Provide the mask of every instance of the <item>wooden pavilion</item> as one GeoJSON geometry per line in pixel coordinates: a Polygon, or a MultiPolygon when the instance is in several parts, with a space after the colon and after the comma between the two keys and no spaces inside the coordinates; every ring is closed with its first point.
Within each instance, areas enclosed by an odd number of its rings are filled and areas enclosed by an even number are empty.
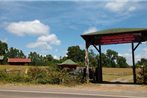
{"type": "Polygon", "coordinates": [[[60,64],[57,65],[60,66],[61,69],[67,68],[70,69],[76,69],[78,65],[78,64],[71,60],[72,59],[67,59],[67,60],[60,64]]]}
{"type": "Polygon", "coordinates": [[[135,84],[136,82],[136,70],[135,61],[135,57],[134,53],[137,48],[141,43],[142,42],[147,41],[147,28],[115,28],[113,29],[103,30],[86,34],[81,35],[81,36],[85,41],[86,45],[84,46],[86,46],[85,51],[85,64],[87,69],[86,74],[87,72],[87,83],[89,80],[89,64],[88,53],[88,49],[90,45],[94,46],[95,48],[99,53],[100,57],[98,65],[96,69],[97,70],[96,75],[96,79],[98,83],[99,83],[103,82],[102,71],[102,67],[101,60],[102,62],[101,55],[101,49],[102,51],[101,46],[103,45],[116,44],[131,43],[132,49],[132,56],[133,68],[132,66],[133,70],[133,79],[135,84]],[[135,47],[134,43],[137,43],[135,47]]]}

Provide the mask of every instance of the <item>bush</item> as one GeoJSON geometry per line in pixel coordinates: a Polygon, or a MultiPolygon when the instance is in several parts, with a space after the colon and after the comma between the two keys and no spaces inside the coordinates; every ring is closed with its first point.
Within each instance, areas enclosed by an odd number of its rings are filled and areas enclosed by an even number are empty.
{"type": "Polygon", "coordinates": [[[70,73],[66,71],[53,70],[49,70],[51,69],[46,68],[32,67],[34,68],[29,68],[27,72],[28,73],[23,73],[23,74],[19,72],[16,72],[12,71],[12,72],[0,71],[0,80],[2,81],[11,82],[9,83],[14,82],[22,82],[42,84],[62,84],[70,86],[73,85],[71,86],[78,84],[80,84],[82,79],[82,74],[79,73],[75,75],[68,74],[70,73]]]}
{"type": "Polygon", "coordinates": [[[137,77],[137,81],[138,83],[142,83],[147,84],[147,66],[142,66],[144,67],[141,67],[137,77]]]}
{"type": "Polygon", "coordinates": [[[1,70],[0,73],[0,80],[4,80],[6,77],[7,76],[5,71],[3,70],[1,70]]]}
{"type": "Polygon", "coordinates": [[[60,84],[60,73],[55,71],[49,71],[48,69],[44,68],[30,68],[27,74],[30,78],[31,76],[32,81],[36,83],[47,84],[47,83],[52,84],[60,84]]]}
{"type": "Polygon", "coordinates": [[[12,82],[24,82],[25,79],[24,76],[18,73],[7,73],[7,72],[3,70],[4,71],[0,71],[0,79],[1,81],[12,82]]]}

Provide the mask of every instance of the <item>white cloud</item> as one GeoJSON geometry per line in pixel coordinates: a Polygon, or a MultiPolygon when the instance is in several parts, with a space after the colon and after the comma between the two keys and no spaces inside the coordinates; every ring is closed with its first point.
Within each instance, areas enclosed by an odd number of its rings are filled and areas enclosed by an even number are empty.
{"type": "Polygon", "coordinates": [[[8,41],[8,39],[6,38],[2,38],[1,40],[0,38],[1,41],[7,43],[8,41]]]}
{"type": "Polygon", "coordinates": [[[52,48],[51,44],[52,45],[60,45],[61,41],[59,40],[55,34],[51,34],[49,35],[43,36],[45,35],[38,37],[38,38],[36,42],[30,43],[26,46],[29,48],[41,48],[45,49],[49,50],[47,49],[51,50],[52,48]]]}
{"type": "Polygon", "coordinates": [[[83,35],[84,34],[90,33],[98,31],[96,27],[90,27],[88,30],[84,31],[83,35]]]}
{"type": "Polygon", "coordinates": [[[27,21],[13,22],[8,24],[6,28],[6,30],[10,31],[9,32],[18,36],[31,35],[47,35],[49,32],[49,26],[42,23],[38,20],[34,20],[32,21],[27,21]]]}
{"type": "Polygon", "coordinates": [[[34,42],[32,42],[26,45],[29,48],[34,48],[43,49],[42,51],[46,50],[50,50],[52,49],[52,45],[60,45],[61,41],[58,39],[56,35],[52,33],[53,34],[50,34],[50,30],[49,26],[42,23],[38,20],[34,20],[32,21],[26,21],[14,22],[10,23],[7,25],[6,30],[10,31],[9,32],[18,36],[34,35],[37,35],[38,37],[36,41],[34,42]]]}
{"type": "Polygon", "coordinates": [[[113,12],[119,12],[120,13],[125,12],[129,12],[133,11],[137,9],[137,7],[134,3],[133,5],[133,2],[137,2],[138,1],[134,1],[130,2],[129,0],[122,0],[124,1],[118,0],[110,0],[112,1],[108,1],[105,5],[105,8],[113,12]]]}
{"type": "Polygon", "coordinates": [[[61,59],[57,56],[55,55],[54,55],[53,58],[57,60],[61,59]]]}
{"type": "Polygon", "coordinates": [[[29,48],[38,48],[47,49],[51,50],[53,48],[46,42],[41,42],[38,41],[30,43],[26,46],[29,48]]]}
{"type": "Polygon", "coordinates": [[[41,36],[38,38],[38,42],[46,42],[50,44],[56,45],[60,45],[61,41],[59,40],[58,39],[56,35],[55,34],[51,34],[46,36],[41,36]]]}

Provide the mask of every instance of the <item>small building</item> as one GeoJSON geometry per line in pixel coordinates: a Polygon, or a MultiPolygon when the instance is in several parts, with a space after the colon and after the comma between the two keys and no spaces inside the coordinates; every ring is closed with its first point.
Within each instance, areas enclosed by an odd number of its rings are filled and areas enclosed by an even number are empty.
{"type": "Polygon", "coordinates": [[[78,65],[79,67],[79,65],[70,59],[67,60],[62,63],[57,65],[62,69],[66,69],[73,70],[77,68],[78,65]]]}
{"type": "Polygon", "coordinates": [[[8,63],[11,65],[29,65],[29,64],[31,61],[31,59],[25,58],[8,58],[8,63]]]}

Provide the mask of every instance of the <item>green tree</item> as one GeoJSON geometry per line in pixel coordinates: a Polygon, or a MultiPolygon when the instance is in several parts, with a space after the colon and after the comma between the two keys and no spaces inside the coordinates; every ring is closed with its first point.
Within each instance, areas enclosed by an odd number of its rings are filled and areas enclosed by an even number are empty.
{"type": "Polygon", "coordinates": [[[101,54],[102,62],[102,66],[109,67],[111,67],[109,65],[111,64],[111,60],[106,56],[107,55],[103,53],[101,54]]]}
{"type": "Polygon", "coordinates": [[[60,60],[54,59],[54,57],[50,54],[49,54],[44,57],[46,65],[50,65],[50,67],[57,67],[53,65],[55,65],[60,62],[58,61],[60,60]]]}
{"type": "Polygon", "coordinates": [[[43,56],[39,54],[36,52],[30,52],[28,56],[31,60],[31,65],[38,66],[50,66],[48,65],[54,66],[58,61],[59,60],[55,60],[51,54],[49,54],[45,56],[43,56]]]}
{"type": "Polygon", "coordinates": [[[139,66],[147,65],[147,59],[145,58],[140,58],[142,59],[135,64],[139,66]]]}
{"type": "Polygon", "coordinates": [[[26,57],[23,52],[24,51],[11,47],[8,51],[7,56],[10,58],[25,58],[26,57]]]}
{"type": "Polygon", "coordinates": [[[8,50],[8,46],[7,43],[0,41],[0,55],[5,55],[6,54],[8,50]]]}
{"type": "Polygon", "coordinates": [[[117,59],[117,67],[125,68],[129,66],[128,65],[125,58],[121,56],[118,56],[117,59]]]}
{"type": "Polygon", "coordinates": [[[3,61],[2,59],[1,64],[6,64],[7,62],[7,57],[8,47],[7,43],[0,41],[0,56],[4,56],[3,61]]]}
{"type": "Polygon", "coordinates": [[[31,63],[30,64],[35,66],[39,66],[40,65],[42,60],[41,61],[41,57],[38,53],[34,52],[30,52],[30,55],[29,53],[28,58],[32,59],[31,60],[31,63]]]}
{"type": "Polygon", "coordinates": [[[118,56],[118,53],[116,51],[109,49],[108,49],[106,53],[106,54],[109,59],[110,61],[111,59],[110,66],[113,67],[117,67],[116,62],[115,62],[118,56]]]}
{"type": "Polygon", "coordinates": [[[91,49],[89,53],[89,59],[90,63],[89,61],[91,67],[96,67],[97,65],[97,60],[96,55],[92,49],[91,49]]]}
{"type": "Polygon", "coordinates": [[[48,54],[48,56],[47,54],[45,58],[49,61],[53,62],[54,60],[53,56],[50,54],[48,54]]]}
{"type": "Polygon", "coordinates": [[[71,59],[76,62],[84,62],[85,51],[80,49],[80,47],[78,46],[72,46],[67,48],[69,49],[66,51],[68,51],[67,54],[67,58],[70,59],[71,59]]]}

